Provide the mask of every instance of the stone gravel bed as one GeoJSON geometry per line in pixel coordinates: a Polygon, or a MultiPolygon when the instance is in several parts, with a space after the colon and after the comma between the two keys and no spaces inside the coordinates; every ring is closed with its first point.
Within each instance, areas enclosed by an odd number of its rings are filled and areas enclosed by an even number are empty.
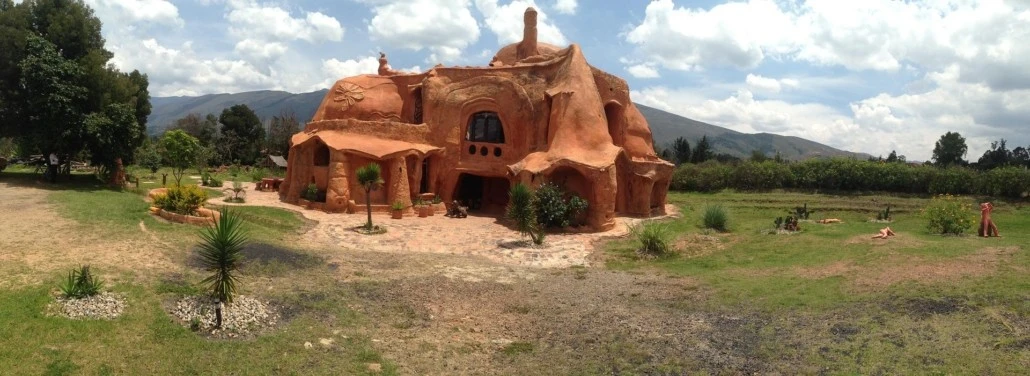
{"type": "Polygon", "coordinates": [[[270,304],[245,296],[236,296],[232,304],[226,304],[222,310],[222,329],[215,329],[215,308],[216,300],[206,296],[186,296],[176,302],[172,314],[192,329],[208,332],[215,337],[232,338],[250,335],[262,329],[275,326],[279,319],[279,315],[275,311],[270,304]]]}
{"type": "Polygon", "coordinates": [[[109,320],[114,319],[121,315],[124,311],[126,306],[125,299],[123,296],[109,292],[104,292],[97,295],[80,299],[57,297],[55,302],[51,307],[51,312],[57,315],[73,319],[102,319],[109,320]]]}

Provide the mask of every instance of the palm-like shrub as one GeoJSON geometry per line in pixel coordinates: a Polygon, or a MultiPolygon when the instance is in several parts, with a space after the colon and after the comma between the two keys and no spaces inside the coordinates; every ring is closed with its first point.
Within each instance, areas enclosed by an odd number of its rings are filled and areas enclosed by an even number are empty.
{"type": "Polygon", "coordinates": [[[381,174],[381,169],[379,165],[375,163],[371,163],[358,169],[356,173],[359,184],[363,187],[365,191],[367,214],[367,222],[365,226],[368,231],[371,231],[373,228],[371,212],[371,192],[377,189],[384,184],[381,174]]]}
{"type": "MultiPolygon", "coordinates": [[[[237,274],[241,264],[242,256],[241,252],[248,241],[248,234],[242,229],[243,221],[239,214],[226,208],[222,208],[220,217],[213,225],[202,230],[200,234],[201,242],[199,249],[200,262],[204,270],[213,273],[203,280],[202,284],[208,285],[211,293],[220,303],[232,303],[235,295],[238,278],[237,274]]],[[[221,310],[220,305],[216,310],[216,326],[221,327],[221,310]]]]}
{"type": "Polygon", "coordinates": [[[533,194],[527,186],[520,182],[514,185],[509,192],[510,197],[507,209],[507,217],[515,222],[518,230],[522,235],[529,235],[534,243],[539,245],[543,243],[545,235],[537,221],[533,194]]]}
{"type": "Polygon", "coordinates": [[[728,216],[724,208],[720,205],[713,205],[709,206],[706,206],[702,216],[703,228],[713,229],[719,231],[727,231],[727,226],[728,216]]]}
{"type": "Polygon", "coordinates": [[[231,188],[227,188],[223,189],[223,193],[227,194],[225,201],[229,202],[233,202],[240,203],[245,202],[246,191],[241,181],[233,181],[233,185],[231,188]]]}
{"type": "Polygon", "coordinates": [[[631,227],[630,231],[640,244],[637,252],[641,257],[652,258],[665,256],[671,253],[671,249],[669,245],[672,235],[667,226],[663,224],[655,223],[648,223],[631,227]]]}
{"type": "Polygon", "coordinates": [[[64,297],[77,299],[97,295],[102,288],[103,282],[92,274],[89,265],[84,265],[79,269],[70,271],[67,280],[59,286],[64,297]]]}

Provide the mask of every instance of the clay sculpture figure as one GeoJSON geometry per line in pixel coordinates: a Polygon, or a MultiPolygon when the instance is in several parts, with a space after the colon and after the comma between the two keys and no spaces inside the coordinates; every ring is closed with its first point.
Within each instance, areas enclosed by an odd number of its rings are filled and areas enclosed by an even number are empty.
{"type": "Polygon", "coordinates": [[[897,235],[889,228],[891,227],[886,227],[882,229],[881,229],[878,234],[873,236],[872,238],[875,239],[886,239],[889,237],[897,235]]]}
{"type": "Polygon", "coordinates": [[[989,236],[999,237],[998,230],[991,217],[991,213],[993,210],[993,206],[990,202],[980,203],[981,213],[981,219],[978,231],[978,234],[983,237],[991,237],[989,236]]]}
{"type": "Polygon", "coordinates": [[[388,214],[392,203],[400,201],[410,212],[414,198],[429,192],[447,202],[460,199],[472,211],[501,214],[507,204],[509,188],[520,182],[534,188],[550,180],[590,202],[584,219],[588,228],[598,231],[614,228],[616,213],[642,217],[663,213],[673,165],[655,155],[651,131],[644,117],[631,101],[627,82],[588,64],[578,44],[562,48],[537,41],[537,12],[532,7],[525,11],[523,40],[501,48],[485,67],[446,67],[439,65],[419,74],[391,70],[385,54],[380,55],[378,73],[343,78],[333,85],[305,129],[292,137],[286,176],[279,190],[282,201],[296,203],[310,182],[326,193],[326,210],[332,212],[354,212],[353,203],[367,200],[355,179],[356,168],[374,162],[381,165],[386,188],[372,193],[372,210],[388,214]]]}

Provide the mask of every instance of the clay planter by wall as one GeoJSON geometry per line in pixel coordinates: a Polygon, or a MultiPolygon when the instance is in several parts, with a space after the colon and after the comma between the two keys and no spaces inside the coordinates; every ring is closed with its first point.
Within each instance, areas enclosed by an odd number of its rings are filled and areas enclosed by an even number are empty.
{"type": "Polygon", "coordinates": [[[303,207],[308,208],[311,202],[305,199],[301,198],[297,200],[297,205],[303,207]]]}
{"type": "MultiPolygon", "coordinates": [[[[167,220],[174,222],[205,226],[214,223],[219,213],[208,209],[200,208],[197,212],[198,216],[186,215],[170,212],[162,209],[158,209],[155,214],[167,220]]],[[[151,212],[155,212],[152,209],[151,212]]]]}
{"type": "Polygon", "coordinates": [[[418,215],[420,218],[424,218],[428,216],[429,214],[429,210],[430,210],[429,206],[424,205],[418,207],[418,215]]]}
{"type": "Polygon", "coordinates": [[[424,206],[426,207],[428,212],[428,216],[434,216],[435,214],[435,212],[434,205],[430,204],[428,204],[424,206]]]}
{"type": "Polygon", "coordinates": [[[396,209],[391,211],[391,218],[394,219],[402,219],[403,217],[403,209],[397,210],[396,209]]]}

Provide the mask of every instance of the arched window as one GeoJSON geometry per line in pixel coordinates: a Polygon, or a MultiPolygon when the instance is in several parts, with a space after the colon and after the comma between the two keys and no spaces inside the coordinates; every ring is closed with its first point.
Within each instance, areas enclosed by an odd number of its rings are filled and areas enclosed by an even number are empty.
{"type": "Polygon", "coordinates": [[[474,142],[499,143],[504,143],[505,141],[502,124],[496,112],[480,112],[471,116],[469,120],[467,129],[466,140],[474,142]]]}

